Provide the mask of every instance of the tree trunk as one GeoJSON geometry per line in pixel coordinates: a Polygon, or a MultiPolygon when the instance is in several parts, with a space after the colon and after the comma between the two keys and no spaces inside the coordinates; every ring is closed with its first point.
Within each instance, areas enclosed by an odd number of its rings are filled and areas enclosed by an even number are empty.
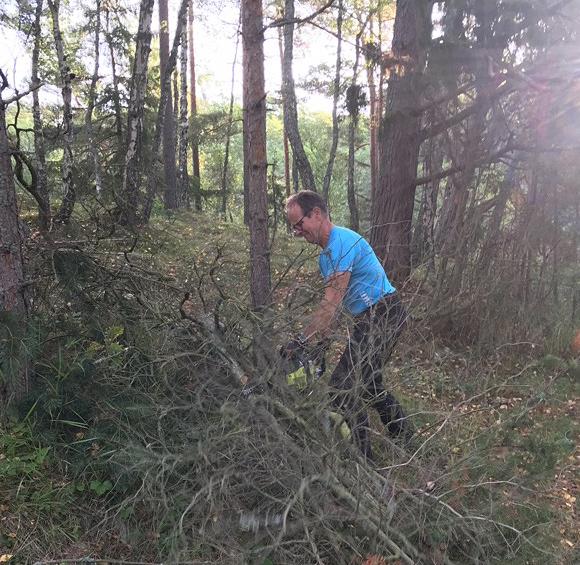
{"type": "Polygon", "coordinates": [[[154,0],[141,0],[139,20],[129,99],[127,134],[127,147],[123,177],[123,210],[125,223],[131,226],[136,224],[138,215],[139,195],[141,181],[140,162],[142,147],[142,139],[144,108],[144,104],[147,82],[147,68],[150,51],[152,14],[153,10],[154,0]]]}
{"type": "Polygon", "coordinates": [[[53,33],[59,68],[63,105],[63,157],[61,165],[61,173],[63,189],[63,199],[58,213],[55,218],[55,223],[67,224],[72,214],[76,198],[73,176],[73,155],[72,151],[73,135],[72,90],[72,74],[65,51],[63,38],[60,29],[59,15],[60,9],[60,0],[47,0],[51,12],[53,24],[53,33]]]}
{"type": "MultiPolygon", "coordinates": [[[[174,71],[172,76],[173,86],[172,92],[173,94],[173,105],[172,103],[173,111],[173,120],[175,126],[178,120],[179,104],[179,86],[178,75],[177,71],[174,71]]],[[[177,143],[177,134],[175,134],[173,140],[175,147],[177,143]]]]}
{"type": "MultiPolygon", "coordinates": [[[[430,272],[435,272],[435,252],[434,231],[440,185],[440,180],[434,180],[424,187],[424,210],[422,222],[421,260],[427,259],[428,263],[428,268],[430,272]]],[[[443,153],[436,145],[433,140],[429,140],[428,155],[426,162],[426,172],[427,176],[435,174],[441,170],[443,162],[443,153]]]]}
{"type": "Polygon", "coordinates": [[[486,280],[490,273],[490,268],[498,253],[498,246],[501,241],[501,232],[500,230],[505,213],[508,200],[515,183],[516,177],[515,157],[514,160],[509,166],[501,182],[491,218],[486,230],[486,238],[482,247],[479,259],[477,265],[479,276],[482,280],[486,280]]]}
{"type": "Polygon", "coordinates": [[[99,47],[100,39],[101,17],[101,0],[96,0],[95,17],[95,41],[94,64],[93,73],[90,86],[86,112],[85,115],[85,121],[89,142],[89,150],[93,159],[95,180],[95,187],[97,195],[101,196],[102,190],[102,179],[100,159],[97,143],[93,131],[92,119],[96,98],[96,87],[99,77],[99,61],[100,51],[99,47]]]}
{"type": "Polygon", "coordinates": [[[46,155],[39,97],[38,86],[40,83],[38,72],[38,68],[41,40],[41,20],[43,8],[43,0],[37,0],[35,13],[34,36],[34,44],[32,54],[32,68],[31,85],[33,89],[33,112],[34,134],[35,161],[37,176],[37,182],[36,191],[38,195],[38,218],[40,230],[43,232],[49,231],[51,222],[51,215],[50,200],[48,190],[48,182],[46,166],[46,155]]]}
{"type": "MultiPolygon", "coordinates": [[[[171,82],[167,85],[168,91],[164,108],[163,149],[163,161],[165,185],[164,198],[165,209],[174,209],[178,207],[178,197],[176,167],[175,142],[175,121],[173,109],[174,105],[172,99],[171,82]]],[[[159,0],[158,8],[159,10],[159,40],[160,74],[161,80],[164,76],[168,65],[169,47],[168,0],[159,0]]]]}
{"type": "MultiPolygon", "coordinates": [[[[247,90],[248,88],[248,81],[246,80],[245,71],[243,71],[242,85],[243,93],[243,131],[242,135],[243,147],[243,202],[244,206],[243,215],[244,224],[249,227],[250,215],[249,181],[250,173],[248,159],[245,157],[249,154],[247,118],[245,111],[245,102],[249,97],[247,90]]],[[[244,7],[242,3],[240,6],[242,23],[242,34],[243,32],[243,21],[244,7]]],[[[243,44],[243,62],[245,59],[245,44],[243,44]]]]}
{"type": "MultiPolygon", "coordinates": [[[[237,62],[238,54],[241,20],[238,28],[238,32],[236,35],[236,43],[234,57],[232,64],[231,75],[231,83],[230,100],[228,114],[228,120],[226,134],[226,142],[224,154],[224,160],[221,187],[221,213],[225,221],[227,210],[228,178],[229,155],[231,140],[233,121],[234,93],[235,83],[235,70],[237,62]]],[[[244,169],[244,176],[245,174],[245,167],[244,169]]],[[[245,193],[244,195],[244,202],[245,200],[245,193]]]]}
{"type": "MultiPolygon", "coordinates": [[[[290,156],[289,144],[285,121],[284,103],[282,103],[282,107],[283,129],[282,133],[283,137],[284,165],[284,178],[286,199],[291,195],[291,179],[290,156]]],[[[282,67],[284,55],[283,40],[283,34],[282,27],[278,27],[278,41],[280,60],[281,67],[282,67]]]]}
{"type": "Polygon", "coordinates": [[[188,109],[187,90],[188,86],[187,75],[187,59],[188,55],[187,42],[187,31],[184,25],[182,32],[180,58],[180,91],[178,133],[179,131],[178,144],[179,149],[178,160],[179,165],[178,170],[180,201],[180,205],[190,208],[189,191],[189,180],[187,163],[188,141],[188,109]]]}
{"type": "MultiPolygon", "coordinates": [[[[194,20],[193,9],[193,0],[190,0],[188,13],[189,53],[190,77],[190,111],[191,119],[194,120],[197,114],[196,85],[196,77],[195,58],[194,43],[193,24],[194,20]]],[[[196,211],[202,211],[200,170],[199,147],[199,142],[197,132],[191,136],[192,142],[192,166],[194,193],[194,203],[196,211]]]]}
{"type": "Polygon", "coordinates": [[[256,310],[268,305],[270,292],[270,259],[268,241],[266,131],[266,107],[264,79],[264,32],[261,0],[244,0],[242,7],[243,66],[244,72],[244,127],[246,134],[244,161],[248,163],[248,193],[250,244],[250,283],[252,306],[256,310]]]}
{"type": "Polygon", "coordinates": [[[172,75],[176,65],[178,51],[181,39],[183,29],[186,24],[188,0],[182,0],[178,14],[176,24],[176,29],[172,48],[168,58],[168,62],[161,82],[160,97],[155,126],[155,134],[152,144],[151,155],[152,155],[147,188],[147,193],[144,207],[142,217],[143,222],[148,222],[150,216],[157,187],[155,169],[163,160],[160,150],[161,146],[161,142],[164,132],[164,122],[165,106],[170,95],[171,91],[170,85],[172,75]]]}
{"type": "Polygon", "coordinates": [[[120,155],[124,144],[121,106],[119,88],[119,81],[116,69],[116,61],[114,48],[110,26],[110,11],[106,10],[106,30],[105,37],[109,50],[113,88],[113,99],[115,114],[115,120],[116,132],[118,143],[118,155],[120,155]]]}
{"type": "Polygon", "coordinates": [[[380,165],[375,197],[372,203],[372,224],[371,243],[383,261],[390,275],[395,281],[402,282],[410,275],[410,245],[418,159],[420,143],[419,137],[420,119],[417,115],[419,86],[418,82],[424,63],[424,45],[429,37],[429,19],[428,8],[413,0],[398,0],[393,37],[393,56],[403,62],[392,67],[387,94],[387,109],[379,135],[379,153],[380,165]]]}
{"type": "MultiPolygon", "coordinates": [[[[380,42],[378,46],[373,43],[365,43],[365,53],[367,77],[369,92],[369,107],[370,151],[371,194],[371,202],[376,190],[376,184],[378,168],[378,153],[377,149],[378,133],[378,128],[380,121],[379,104],[376,81],[375,79],[376,61],[375,56],[381,52],[380,42]]],[[[371,17],[370,23],[372,36],[372,25],[373,21],[371,17]]],[[[381,25],[379,20],[379,26],[381,25]]]]}
{"type": "Polygon", "coordinates": [[[300,188],[300,178],[297,161],[296,157],[293,153],[292,158],[292,188],[294,193],[298,192],[300,188]]]}
{"type": "MultiPolygon", "coordinates": [[[[0,358],[0,372],[4,377],[5,381],[0,380],[0,404],[5,406],[12,400],[20,400],[28,390],[28,372],[25,354],[19,339],[23,329],[27,314],[27,307],[24,291],[24,273],[21,234],[20,236],[18,211],[11,160],[11,154],[8,141],[5,114],[5,106],[0,95],[0,322],[0,341],[5,343],[9,340],[13,340],[17,349],[17,354],[0,358]]],[[[0,94],[8,86],[5,76],[0,71],[0,94]]]]}
{"type": "Polygon", "coordinates": [[[361,87],[356,84],[360,51],[360,42],[364,27],[364,25],[356,36],[355,47],[355,60],[353,68],[353,76],[351,84],[347,89],[346,98],[346,105],[350,117],[348,133],[347,197],[350,215],[350,226],[352,230],[359,231],[359,217],[355,186],[355,139],[358,122],[360,107],[363,103],[364,99],[364,94],[361,87]]]}
{"type": "Polygon", "coordinates": [[[339,138],[339,127],[337,111],[338,111],[338,102],[340,91],[341,57],[342,45],[342,32],[343,4],[342,0],[339,0],[338,6],[337,25],[337,45],[335,71],[333,90],[332,125],[332,141],[326,170],[323,182],[323,198],[329,205],[330,184],[331,184],[333,168],[337,150],[339,138]]]}
{"type": "Polygon", "coordinates": [[[286,21],[284,28],[284,53],[282,69],[282,93],[284,109],[284,118],[286,130],[297,164],[304,189],[316,190],[314,175],[303,145],[299,130],[296,98],[292,67],[293,63],[293,52],[294,18],[294,0],[285,0],[284,17],[286,21]]]}

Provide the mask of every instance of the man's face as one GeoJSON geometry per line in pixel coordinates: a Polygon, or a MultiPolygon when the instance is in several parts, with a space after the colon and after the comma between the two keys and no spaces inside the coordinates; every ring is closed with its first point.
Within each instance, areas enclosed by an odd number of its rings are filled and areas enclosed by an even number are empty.
{"type": "Polygon", "coordinates": [[[288,221],[295,236],[304,238],[308,243],[318,244],[320,236],[320,231],[322,216],[319,208],[316,207],[305,215],[300,205],[295,204],[288,207],[287,212],[288,221]]]}

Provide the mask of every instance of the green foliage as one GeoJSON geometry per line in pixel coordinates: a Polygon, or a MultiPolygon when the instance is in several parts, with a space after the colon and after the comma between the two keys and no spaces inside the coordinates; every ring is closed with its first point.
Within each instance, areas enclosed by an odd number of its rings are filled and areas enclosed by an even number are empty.
{"type": "Polygon", "coordinates": [[[113,485],[111,481],[107,480],[103,481],[97,480],[91,480],[89,486],[90,490],[94,492],[98,496],[102,496],[104,495],[113,489],[113,485]]]}
{"type": "Polygon", "coordinates": [[[560,368],[564,364],[564,360],[552,354],[548,354],[543,357],[541,361],[541,365],[546,369],[550,370],[554,370],[560,368]]]}
{"type": "Polygon", "coordinates": [[[24,479],[29,480],[37,477],[44,467],[48,455],[50,451],[50,447],[41,446],[36,443],[31,426],[25,421],[15,426],[7,433],[0,434],[0,476],[13,479],[24,479]]]}

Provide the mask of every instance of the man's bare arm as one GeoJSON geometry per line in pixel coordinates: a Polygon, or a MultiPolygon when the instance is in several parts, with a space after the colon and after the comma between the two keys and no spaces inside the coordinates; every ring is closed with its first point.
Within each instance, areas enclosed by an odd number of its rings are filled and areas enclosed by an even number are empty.
{"type": "Polygon", "coordinates": [[[349,271],[335,274],[328,280],[321,303],[315,311],[303,333],[307,340],[314,340],[326,338],[337,317],[338,311],[347,290],[351,275],[349,271]]]}

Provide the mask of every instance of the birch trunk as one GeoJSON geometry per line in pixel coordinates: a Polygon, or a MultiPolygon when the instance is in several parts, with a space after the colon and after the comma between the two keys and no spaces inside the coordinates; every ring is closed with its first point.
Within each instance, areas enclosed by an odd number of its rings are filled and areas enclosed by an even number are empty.
{"type": "Polygon", "coordinates": [[[140,184],[141,184],[140,161],[142,149],[142,140],[144,104],[147,82],[147,68],[150,51],[151,35],[151,28],[154,0],[141,0],[138,30],[136,41],[136,49],[133,66],[128,113],[127,138],[127,148],[123,178],[123,210],[125,223],[131,226],[137,224],[140,184]]]}
{"type": "Polygon", "coordinates": [[[59,68],[63,106],[63,157],[61,165],[61,173],[63,193],[63,199],[58,213],[55,218],[55,222],[61,224],[67,224],[72,214],[76,199],[76,194],[73,177],[73,160],[72,145],[74,136],[73,132],[72,95],[71,79],[72,75],[65,50],[63,37],[60,28],[60,0],[47,0],[51,12],[53,24],[53,33],[59,68]]]}
{"type": "Polygon", "coordinates": [[[244,0],[242,7],[243,67],[244,71],[244,128],[246,132],[246,140],[244,161],[248,163],[248,196],[250,243],[250,284],[252,304],[253,309],[260,309],[268,304],[270,292],[270,255],[268,241],[267,186],[266,125],[266,107],[264,77],[264,33],[262,9],[262,0],[244,0]]]}
{"type": "Polygon", "coordinates": [[[34,36],[34,42],[32,54],[32,68],[31,85],[33,89],[33,112],[34,134],[35,162],[37,177],[37,184],[36,189],[38,197],[38,218],[40,230],[45,232],[50,230],[51,218],[51,212],[46,165],[46,153],[44,141],[44,136],[38,89],[40,82],[38,72],[41,38],[41,20],[43,8],[43,0],[37,0],[35,13],[34,36]]]}

